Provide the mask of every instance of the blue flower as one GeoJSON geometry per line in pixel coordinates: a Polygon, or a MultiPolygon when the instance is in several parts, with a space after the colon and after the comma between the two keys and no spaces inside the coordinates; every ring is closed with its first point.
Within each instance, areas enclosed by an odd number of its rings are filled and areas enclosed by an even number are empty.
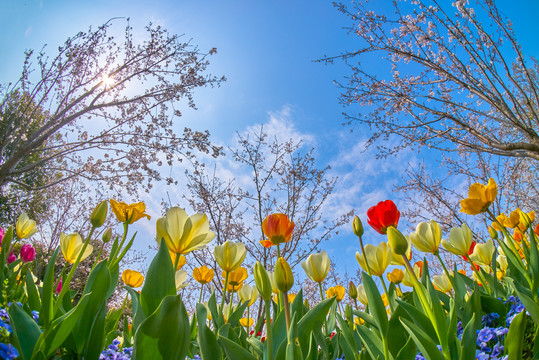
{"type": "Polygon", "coordinates": [[[0,343],[0,357],[7,360],[16,359],[19,355],[17,349],[10,344],[8,344],[0,343]]]}
{"type": "Polygon", "coordinates": [[[486,343],[492,339],[494,338],[495,334],[494,330],[492,328],[486,327],[478,331],[477,336],[477,343],[478,345],[481,343],[486,343]]]}

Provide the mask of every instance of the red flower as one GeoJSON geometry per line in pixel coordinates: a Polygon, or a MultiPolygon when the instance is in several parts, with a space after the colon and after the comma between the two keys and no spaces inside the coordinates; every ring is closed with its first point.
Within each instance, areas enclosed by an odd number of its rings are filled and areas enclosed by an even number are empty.
{"type": "Polygon", "coordinates": [[[265,247],[268,248],[272,246],[287,242],[291,240],[292,233],[295,225],[293,221],[290,221],[286,215],[279,213],[268,215],[262,224],[262,229],[264,233],[268,238],[259,242],[265,247]]]}
{"type": "Polygon", "coordinates": [[[33,261],[35,258],[36,252],[34,248],[30,245],[28,244],[24,244],[21,249],[20,252],[20,256],[22,260],[24,263],[33,261]]]}
{"type": "Polygon", "coordinates": [[[469,256],[472,254],[477,243],[474,241],[472,241],[468,252],[468,259],[466,256],[462,256],[462,258],[466,261],[468,261],[469,256]]]}
{"type": "Polygon", "coordinates": [[[400,214],[395,204],[391,200],[388,200],[380,202],[375,206],[371,207],[367,212],[368,219],[367,221],[370,226],[374,229],[381,234],[386,234],[387,228],[391,226],[397,227],[398,222],[400,214]]]}
{"type": "Polygon", "coordinates": [[[539,224],[537,224],[534,230],[534,233],[539,236],[539,224]]]}

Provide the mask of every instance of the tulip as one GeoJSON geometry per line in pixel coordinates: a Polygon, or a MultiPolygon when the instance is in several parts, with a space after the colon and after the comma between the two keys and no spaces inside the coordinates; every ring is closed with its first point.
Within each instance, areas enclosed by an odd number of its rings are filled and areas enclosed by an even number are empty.
{"type": "Polygon", "coordinates": [[[17,236],[21,239],[29,238],[30,237],[35,234],[38,230],[36,223],[34,220],[29,219],[28,215],[24,212],[22,213],[21,213],[17,221],[16,226],[16,230],[17,236]]]}
{"type": "Polygon", "coordinates": [[[5,235],[5,233],[4,229],[0,227],[0,246],[2,242],[5,235]]]}
{"type": "Polygon", "coordinates": [[[356,286],[355,285],[351,280],[349,283],[349,294],[350,298],[355,299],[353,300],[357,299],[358,295],[358,291],[356,286]]]}
{"type": "MultiPolygon", "coordinates": [[[[397,254],[393,252],[392,254],[392,258],[390,264],[391,265],[396,265],[405,266],[405,262],[403,256],[397,254]]],[[[412,257],[412,251],[411,242],[410,242],[408,237],[405,236],[406,240],[408,244],[408,247],[406,251],[406,258],[410,261],[412,257]]]]}
{"type": "Polygon", "coordinates": [[[498,239],[498,233],[492,226],[488,226],[488,231],[491,238],[495,240],[498,239]]]}
{"type": "Polygon", "coordinates": [[[215,237],[215,233],[209,230],[209,222],[205,214],[199,213],[188,216],[184,209],[177,207],[172,207],[167,212],[165,217],[159,218],[156,223],[157,240],[159,243],[163,237],[170,252],[185,255],[192,251],[204,248],[215,237]]]}
{"type": "Polygon", "coordinates": [[[470,186],[469,191],[468,198],[464,199],[460,201],[461,207],[461,212],[471,215],[476,215],[483,212],[487,211],[489,206],[493,203],[497,195],[497,185],[491,177],[486,185],[475,183],[470,186]]]}
{"type": "Polygon", "coordinates": [[[307,259],[301,262],[301,265],[304,270],[306,274],[311,280],[315,282],[320,283],[327,277],[329,271],[330,265],[330,260],[325,250],[320,253],[310,254],[307,259]]]}
{"type": "Polygon", "coordinates": [[[361,221],[359,217],[357,216],[355,216],[353,220],[353,231],[356,236],[360,237],[363,235],[364,231],[364,229],[361,221]]]}
{"type": "Polygon", "coordinates": [[[287,295],[288,303],[291,304],[292,304],[296,297],[296,294],[292,293],[290,293],[287,295]]]}
{"type": "Polygon", "coordinates": [[[243,326],[248,328],[252,326],[254,322],[253,318],[248,318],[250,319],[245,318],[241,318],[240,320],[240,324],[243,326]]]}
{"type": "Polygon", "coordinates": [[[472,233],[468,226],[464,223],[460,228],[454,227],[450,230],[449,241],[442,239],[441,242],[444,248],[450,252],[458,256],[467,256],[472,242],[472,233]]]}
{"type": "Polygon", "coordinates": [[[293,275],[291,269],[289,265],[283,257],[279,257],[275,265],[274,277],[277,288],[284,293],[288,292],[292,288],[294,281],[293,275]]]}
{"type": "MultiPolygon", "coordinates": [[[[60,235],[60,247],[63,255],[66,261],[70,263],[75,263],[84,245],[84,243],[80,235],[76,233],[67,235],[62,232],[60,235]]],[[[92,245],[88,244],[84,252],[81,257],[81,262],[91,255],[93,249],[92,245]]]]}
{"type": "Polygon", "coordinates": [[[130,204],[129,205],[122,201],[118,202],[114,199],[110,199],[111,208],[116,217],[118,221],[123,222],[121,223],[131,224],[137,221],[143,217],[147,217],[150,221],[151,217],[147,214],[145,214],[146,207],[144,203],[142,202],[130,204]]]}
{"type": "Polygon", "coordinates": [[[293,221],[291,222],[285,214],[278,213],[272,214],[266,217],[262,224],[262,229],[264,233],[268,238],[259,242],[265,247],[269,247],[290,241],[292,234],[295,225],[293,221]]]}
{"type": "MultiPolygon", "coordinates": [[[[243,285],[244,280],[246,280],[248,276],[247,269],[243,267],[239,267],[233,271],[228,272],[228,276],[227,291],[231,292],[235,292],[241,289],[243,285]]],[[[225,279],[222,281],[226,281],[227,271],[223,271],[222,275],[225,279]]]]}
{"type": "Polygon", "coordinates": [[[272,288],[272,292],[276,294],[280,293],[279,292],[279,290],[276,284],[275,279],[274,273],[275,272],[267,271],[268,276],[270,280],[272,288]]]}
{"type": "Polygon", "coordinates": [[[176,290],[178,291],[183,288],[184,288],[190,284],[185,282],[187,279],[187,275],[188,277],[187,271],[183,270],[179,270],[175,272],[175,280],[176,290]]]}
{"type": "Polygon", "coordinates": [[[135,288],[142,286],[144,280],[144,276],[140,273],[139,272],[134,270],[127,269],[123,271],[122,275],[122,279],[124,283],[128,286],[135,288]]]}
{"type": "Polygon", "coordinates": [[[57,295],[61,293],[62,287],[62,278],[60,278],[56,288],[55,290],[55,294],[57,294],[57,295]]]}
{"type": "Polygon", "coordinates": [[[531,225],[535,219],[535,211],[532,211],[528,213],[526,213],[518,209],[516,210],[519,210],[519,223],[516,227],[522,232],[526,232],[526,231],[531,225]]]}
{"type": "Polygon", "coordinates": [[[203,285],[208,283],[213,279],[214,275],[214,270],[204,265],[198,268],[194,268],[193,271],[193,278],[198,282],[203,285]]]}
{"type": "Polygon", "coordinates": [[[358,299],[363,305],[367,306],[368,304],[368,298],[363,284],[357,285],[358,299]]]}
{"type": "Polygon", "coordinates": [[[261,263],[257,261],[255,264],[253,271],[254,273],[254,277],[257,289],[261,296],[265,301],[269,301],[271,299],[272,289],[272,285],[268,274],[265,269],[261,263]]]}
{"type": "Polygon", "coordinates": [[[501,254],[497,256],[496,261],[498,266],[497,275],[498,279],[501,279],[506,273],[508,265],[507,258],[505,255],[501,255],[501,254]]]}
{"type": "Polygon", "coordinates": [[[388,244],[392,250],[394,254],[401,255],[406,255],[407,251],[409,247],[409,243],[402,233],[394,227],[392,225],[386,229],[388,240],[388,244]]]}
{"type": "Polygon", "coordinates": [[[445,293],[449,293],[451,291],[452,287],[451,281],[445,273],[441,274],[443,275],[434,275],[432,281],[434,287],[438,290],[445,293]]]}
{"type": "Polygon", "coordinates": [[[433,220],[428,221],[430,222],[422,222],[417,225],[415,232],[409,234],[409,238],[415,248],[422,252],[428,253],[437,254],[439,250],[439,245],[441,240],[442,232],[440,225],[433,220]]]}
{"type": "Polygon", "coordinates": [[[111,239],[112,235],[112,231],[111,228],[109,228],[103,233],[102,238],[103,243],[108,243],[111,239]]]}
{"type": "MultiPolygon", "coordinates": [[[[412,269],[417,279],[421,278],[423,265],[423,261],[417,261],[414,265],[412,269]]],[[[411,278],[408,272],[409,271],[406,271],[402,280],[402,284],[406,286],[413,287],[412,279],[411,278]]]]}
{"type": "Polygon", "coordinates": [[[108,210],[108,204],[106,200],[103,200],[94,208],[90,216],[90,221],[93,227],[96,228],[102,227],[106,219],[108,210]]]}
{"type": "Polygon", "coordinates": [[[367,212],[368,219],[367,221],[370,226],[374,229],[381,234],[385,234],[388,227],[392,226],[397,227],[400,215],[400,213],[397,208],[395,204],[391,200],[388,200],[380,202],[375,206],[371,207],[367,212]]]}
{"type": "Polygon", "coordinates": [[[36,253],[35,249],[30,245],[28,244],[23,244],[20,251],[20,256],[23,263],[30,262],[34,260],[36,253]]]}
{"type": "MultiPolygon", "coordinates": [[[[177,271],[181,269],[186,263],[186,257],[183,255],[179,255],[178,262],[177,263],[176,268],[175,270],[177,271]]],[[[171,257],[172,264],[174,264],[176,263],[176,259],[178,255],[178,254],[175,253],[171,251],[169,251],[169,253],[171,257]]]]}
{"type": "Polygon", "coordinates": [[[241,265],[244,260],[246,256],[246,249],[244,244],[239,242],[235,243],[227,241],[222,245],[214,247],[214,256],[221,269],[227,272],[230,272],[236,269],[241,265]]]}
{"type": "Polygon", "coordinates": [[[13,250],[8,257],[7,259],[7,263],[10,264],[14,262],[17,258],[15,254],[14,255],[13,250]]]}
{"type": "Polygon", "coordinates": [[[489,239],[485,244],[480,243],[476,244],[472,254],[470,256],[470,260],[474,262],[481,265],[490,265],[492,261],[492,257],[495,251],[495,246],[493,240],[489,239]]]}
{"type": "Polygon", "coordinates": [[[399,284],[403,280],[404,276],[404,272],[401,270],[397,268],[395,268],[392,272],[388,273],[387,276],[388,281],[389,281],[395,284],[399,284]]]}
{"type": "Polygon", "coordinates": [[[238,294],[242,302],[248,302],[248,307],[252,306],[257,299],[258,297],[258,293],[256,285],[251,287],[251,286],[247,284],[245,284],[238,292],[238,294]]]}
{"type": "Polygon", "coordinates": [[[337,301],[341,302],[344,298],[345,293],[345,289],[342,285],[338,285],[334,287],[330,287],[327,291],[326,289],[326,294],[327,298],[330,298],[334,296],[336,297],[337,301]]]}
{"type": "Polygon", "coordinates": [[[383,274],[389,265],[392,258],[392,249],[384,242],[380,242],[377,247],[369,243],[365,247],[365,254],[369,266],[366,265],[364,256],[358,252],[356,252],[356,258],[361,267],[366,271],[374,275],[379,276],[383,276],[383,274]]]}

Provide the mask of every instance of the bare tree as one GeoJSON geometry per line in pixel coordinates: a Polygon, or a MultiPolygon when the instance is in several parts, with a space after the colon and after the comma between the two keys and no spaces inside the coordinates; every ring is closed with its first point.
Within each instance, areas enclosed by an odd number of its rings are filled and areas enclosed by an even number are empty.
{"type": "MultiPolygon", "coordinates": [[[[12,183],[29,190],[39,190],[76,177],[105,182],[109,187],[133,192],[143,186],[147,191],[155,180],[161,180],[162,176],[156,167],[191,156],[191,148],[218,156],[221,149],[210,144],[208,132],[195,131],[187,128],[178,136],[174,119],[182,114],[177,108],[181,99],[194,108],[192,93],[197,87],[217,85],[224,80],[205,74],[208,63],[207,56],[215,53],[215,48],[204,54],[189,41],[183,42],[181,36],[170,34],[159,26],[149,25],[146,29],[146,38],[137,44],[127,23],[124,36],[115,36],[118,20],[112,20],[95,29],[90,29],[67,39],[54,56],[49,58],[43,49],[36,57],[31,50],[27,52],[21,77],[18,81],[0,87],[0,121],[3,135],[0,141],[0,188],[3,194],[12,183]],[[37,169],[46,174],[56,174],[36,186],[25,179],[37,169]],[[3,116],[7,108],[15,109],[10,116],[3,116]]],[[[174,182],[171,178],[165,178],[168,183],[174,182]]]]}
{"type": "Polygon", "coordinates": [[[324,61],[344,59],[350,67],[351,73],[346,82],[338,84],[343,88],[341,100],[345,105],[362,104],[367,113],[360,116],[347,114],[348,121],[367,124],[375,130],[370,142],[395,134],[402,140],[396,147],[380,149],[390,152],[409,145],[422,145],[447,151],[486,152],[503,156],[539,159],[539,138],[536,130],[539,123],[539,98],[538,75],[539,65],[535,59],[526,57],[513,32],[511,22],[502,16],[492,0],[475,0],[475,10],[464,0],[456,0],[453,4],[454,9],[449,8],[449,3],[433,0],[393,1],[394,14],[379,14],[369,8],[366,0],[357,2],[350,8],[343,4],[336,5],[353,23],[347,29],[361,41],[361,46],[356,50],[334,57],[326,57],[324,61]],[[369,59],[369,55],[376,56],[379,65],[376,69],[363,67],[361,61],[369,59]],[[385,64],[390,76],[381,76],[379,71],[385,64]]]}

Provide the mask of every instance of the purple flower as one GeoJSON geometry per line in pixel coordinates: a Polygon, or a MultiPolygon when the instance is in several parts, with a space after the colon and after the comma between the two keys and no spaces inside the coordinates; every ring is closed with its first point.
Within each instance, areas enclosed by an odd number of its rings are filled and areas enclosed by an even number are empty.
{"type": "Polygon", "coordinates": [[[486,343],[492,339],[495,335],[495,333],[492,328],[490,328],[486,327],[478,331],[477,338],[477,342],[478,346],[480,343],[486,343]]]}
{"type": "Polygon", "coordinates": [[[33,261],[35,258],[36,252],[34,248],[30,245],[28,244],[24,244],[21,248],[20,252],[20,256],[22,261],[24,263],[33,261]]]}
{"type": "Polygon", "coordinates": [[[0,246],[2,242],[5,234],[5,230],[4,229],[0,227],[0,246]]]}
{"type": "Polygon", "coordinates": [[[16,260],[17,259],[16,255],[12,252],[11,252],[7,259],[7,263],[10,264],[16,260]]]}

